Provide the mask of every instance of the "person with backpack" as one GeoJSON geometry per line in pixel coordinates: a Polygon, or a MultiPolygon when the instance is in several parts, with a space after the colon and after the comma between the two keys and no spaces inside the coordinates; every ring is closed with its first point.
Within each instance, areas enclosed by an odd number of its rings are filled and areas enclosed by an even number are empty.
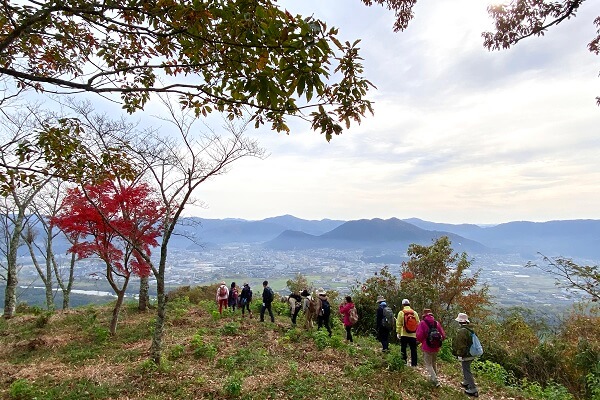
{"type": "Polygon", "coordinates": [[[297,316],[299,312],[302,307],[302,297],[296,292],[292,292],[288,297],[288,303],[290,307],[290,314],[292,325],[295,326],[296,324],[297,316]]]}
{"type": "Polygon", "coordinates": [[[330,325],[331,306],[328,300],[326,292],[323,290],[318,291],[318,297],[320,301],[321,307],[317,316],[317,331],[324,325],[330,337],[332,336],[332,331],[330,325]]]}
{"type": "Polygon", "coordinates": [[[252,291],[248,283],[244,283],[240,295],[240,305],[242,313],[242,316],[244,319],[245,315],[245,310],[247,310],[249,314],[249,317],[252,318],[252,313],[250,308],[250,304],[252,300],[252,291]]]}
{"type": "Polygon", "coordinates": [[[400,341],[402,358],[407,363],[407,346],[410,347],[411,357],[411,361],[410,365],[413,367],[417,367],[417,347],[416,332],[420,321],[417,312],[410,307],[410,301],[407,299],[403,299],[402,302],[403,309],[398,314],[396,326],[397,337],[400,341]]]}
{"type": "Polygon", "coordinates": [[[474,332],[470,326],[470,322],[466,313],[459,313],[455,320],[460,324],[460,326],[452,343],[452,354],[456,356],[461,362],[463,377],[463,381],[461,384],[464,389],[464,393],[473,397],[478,397],[478,391],[471,370],[471,365],[475,357],[471,353],[471,347],[473,344],[473,338],[474,332]]]}
{"type": "Polygon", "coordinates": [[[218,305],[219,309],[219,312],[222,316],[222,312],[223,308],[227,308],[228,305],[229,291],[226,285],[225,281],[222,281],[217,289],[216,297],[216,301],[218,305]]]}
{"type": "Polygon", "coordinates": [[[260,322],[264,322],[264,316],[266,309],[269,313],[272,323],[275,323],[274,316],[272,309],[272,303],[274,299],[274,293],[272,289],[268,285],[268,281],[265,280],[263,283],[263,287],[262,298],[263,301],[260,313],[260,322]]]}
{"type": "Polygon", "coordinates": [[[228,308],[229,306],[234,313],[235,309],[238,303],[238,290],[237,286],[235,282],[232,282],[229,290],[228,301],[228,308]]]}
{"type": "Polygon", "coordinates": [[[393,328],[393,310],[391,316],[392,322],[389,315],[391,308],[387,304],[385,298],[380,295],[377,297],[378,309],[377,307],[376,321],[377,339],[381,342],[382,346],[382,352],[386,353],[389,352],[389,336],[393,328]]]}
{"type": "Polygon", "coordinates": [[[346,296],[344,301],[339,307],[339,311],[343,318],[343,324],[345,328],[346,332],[346,342],[353,343],[353,338],[351,332],[351,327],[358,321],[358,317],[354,303],[352,301],[351,296],[346,296]]]}
{"type": "Polygon", "coordinates": [[[429,374],[430,381],[436,386],[440,386],[437,376],[436,356],[442,346],[442,342],[447,337],[440,322],[436,321],[430,309],[425,309],[422,314],[423,318],[418,325],[416,333],[416,339],[421,345],[425,367],[429,374]]]}

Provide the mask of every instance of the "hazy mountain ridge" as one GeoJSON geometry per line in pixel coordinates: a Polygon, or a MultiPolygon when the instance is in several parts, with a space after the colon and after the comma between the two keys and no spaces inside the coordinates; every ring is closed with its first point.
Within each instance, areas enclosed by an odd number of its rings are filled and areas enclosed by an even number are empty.
{"type": "MultiPolygon", "coordinates": [[[[589,260],[600,260],[600,220],[585,219],[577,220],[557,220],[544,222],[515,221],[492,226],[481,226],[473,224],[457,224],[439,223],[413,218],[405,219],[391,218],[386,220],[378,218],[347,221],[326,219],[320,220],[305,220],[289,215],[284,215],[256,221],[240,219],[221,219],[183,218],[169,244],[174,248],[205,249],[230,243],[240,243],[263,244],[268,248],[282,250],[322,248],[347,249],[381,249],[403,251],[412,243],[427,245],[442,235],[449,236],[455,249],[473,254],[496,253],[517,253],[528,259],[534,258],[539,251],[547,256],[561,256],[589,260]]],[[[70,245],[62,235],[56,240],[55,247],[62,254],[70,245]]],[[[18,252],[26,255],[27,251],[23,246],[18,252]]]]}
{"type": "Polygon", "coordinates": [[[210,229],[197,231],[197,235],[211,242],[222,243],[226,241],[264,243],[266,247],[281,250],[311,248],[386,248],[405,249],[411,243],[428,244],[442,235],[449,236],[456,250],[476,254],[514,252],[529,257],[541,252],[549,256],[560,256],[600,260],[600,220],[563,220],[543,222],[515,221],[492,226],[483,227],[475,224],[451,224],[426,221],[417,218],[403,219],[393,218],[385,220],[379,218],[348,221],[325,220],[317,221],[304,220],[288,215],[257,221],[235,220],[235,224],[228,220],[216,228],[217,223],[212,220],[210,229]],[[258,233],[251,230],[261,228],[258,233]]]}
{"type": "Polygon", "coordinates": [[[491,251],[479,243],[449,232],[429,231],[395,218],[385,220],[376,218],[371,220],[365,219],[347,222],[329,232],[323,234],[319,236],[307,235],[301,235],[297,232],[287,231],[272,240],[265,243],[266,247],[281,250],[312,248],[358,249],[404,250],[412,243],[429,245],[432,240],[444,235],[449,236],[454,241],[456,250],[481,253],[491,251]]]}

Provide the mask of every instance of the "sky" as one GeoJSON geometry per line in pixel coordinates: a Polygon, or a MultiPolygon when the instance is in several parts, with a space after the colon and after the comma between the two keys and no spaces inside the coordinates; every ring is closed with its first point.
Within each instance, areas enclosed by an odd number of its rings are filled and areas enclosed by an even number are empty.
{"type": "Polygon", "coordinates": [[[287,214],[306,219],[419,218],[436,222],[492,224],[519,220],[600,219],[600,110],[594,98],[600,95],[600,58],[587,51],[587,44],[595,35],[593,19],[600,14],[600,2],[584,2],[576,18],[562,23],[543,37],[528,38],[509,50],[491,52],[483,47],[481,33],[494,27],[486,11],[487,0],[434,0],[416,3],[415,18],[405,32],[393,33],[393,13],[379,6],[365,7],[358,0],[294,1],[283,2],[292,14],[313,15],[340,29],[342,40],[360,39],[365,75],[378,87],[368,95],[374,102],[375,113],[328,142],[305,122],[294,122],[289,136],[266,129],[250,132],[270,154],[265,160],[242,159],[228,173],[202,185],[197,194],[206,207],[187,211],[205,218],[240,218],[252,220],[287,214]]]}
{"type": "Polygon", "coordinates": [[[562,219],[600,219],[600,110],[594,97],[600,96],[600,57],[588,52],[587,45],[596,33],[593,21],[600,13],[600,2],[585,1],[575,18],[564,22],[541,37],[528,38],[509,50],[491,52],[483,47],[482,32],[492,30],[493,23],[486,10],[490,0],[430,0],[416,3],[415,17],[405,32],[393,33],[394,13],[377,5],[366,7],[358,0],[278,0],[291,14],[313,15],[340,29],[341,40],[359,40],[366,77],[376,86],[367,97],[374,102],[375,113],[327,142],[324,136],[312,130],[306,121],[290,119],[290,135],[269,130],[269,126],[247,132],[270,154],[265,160],[247,158],[235,162],[228,173],[202,184],[194,195],[205,207],[187,207],[186,214],[207,218],[239,218],[255,220],[287,214],[306,219],[420,218],[434,222],[492,224],[518,220],[543,221],[562,219]]]}

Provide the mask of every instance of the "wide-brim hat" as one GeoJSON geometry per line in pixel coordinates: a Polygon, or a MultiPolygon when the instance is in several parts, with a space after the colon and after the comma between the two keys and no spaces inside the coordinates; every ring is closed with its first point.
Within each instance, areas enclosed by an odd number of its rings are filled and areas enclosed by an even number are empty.
{"type": "Polygon", "coordinates": [[[378,303],[386,301],[384,297],[384,296],[379,295],[377,298],[376,302],[378,303]]]}
{"type": "Polygon", "coordinates": [[[454,320],[460,323],[470,323],[469,318],[468,320],[468,315],[465,313],[459,313],[456,319],[454,320]]]}
{"type": "Polygon", "coordinates": [[[423,316],[430,314],[432,314],[432,313],[431,309],[426,308],[426,309],[423,310],[423,316]]]}

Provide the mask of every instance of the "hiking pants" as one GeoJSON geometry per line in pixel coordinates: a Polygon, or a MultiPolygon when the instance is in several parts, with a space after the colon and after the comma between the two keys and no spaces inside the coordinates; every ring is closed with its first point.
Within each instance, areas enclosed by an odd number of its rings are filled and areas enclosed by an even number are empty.
{"type": "Polygon", "coordinates": [[[275,323],[273,311],[272,313],[271,303],[263,303],[260,313],[260,320],[261,322],[264,321],[265,310],[268,310],[271,320],[271,322],[275,323]]]}
{"type": "Polygon", "coordinates": [[[429,374],[429,378],[432,383],[436,384],[438,383],[437,374],[437,368],[436,364],[437,352],[427,352],[423,351],[423,356],[425,367],[429,374]]]}
{"type": "Polygon", "coordinates": [[[351,332],[351,326],[345,326],[346,334],[346,340],[350,341],[348,342],[353,342],[353,340],[351,332]]]}
{"type": "Polygon", "coordinates": [[[417,342],[415,337],[401,336],[400,340],[401,344],[401,350],[402,358],[406,363],[407,359],[407,344],[410,348],[411,356],[411,366],[417,366],[417,342]]]}
{"type": "Polygon", "coordinates": [[[295,307],[293,311],[291,316],[291,320],[293,325],[296,325],[296,322],[298,314],[301,308],[302,307],[295,307]]]}
{"type": "Polygon", "coordinates": [[[245,313],[245,310],[247,310],[250,315],[251,313],[250,307],[250,303],[251,302],[247,301],[244,303],[242,300],[241,307],[242,315],[246,314],[245,313]]]}
{"type": "Polygon", "coordinates": [[[471,363],[474,361],[471,359],[469,360],[465,360],[461,361],[462,370],[463,374],[463,385],[466,386],[466,390],[470,393],[474,393],[478,391],[471,371],[471,363]]]}
{"type": "Polygon", "coordinates": [[[219,309],[219,313],[221,314],[223,309],[223,307],[227,308],[228,300],[226,299],[222,299],[218,300],[219,309]]]}
{"type": "Polygon", "coordinates": [[[389,349],[389,336],[390,332],[387,328],[380,327],[378,331],[377,337],[380,342],[381,342],[383,351],[388,351],[389,349]]]}
{"type": "Polygon", "coordinates": [[[317,322],[318,328],[319,329],[324,325],[330,337],[331,337],[332,333],[329,322],[329,315],[325,316],[320,316],[320,314],[317,318],[317,322]]]}

